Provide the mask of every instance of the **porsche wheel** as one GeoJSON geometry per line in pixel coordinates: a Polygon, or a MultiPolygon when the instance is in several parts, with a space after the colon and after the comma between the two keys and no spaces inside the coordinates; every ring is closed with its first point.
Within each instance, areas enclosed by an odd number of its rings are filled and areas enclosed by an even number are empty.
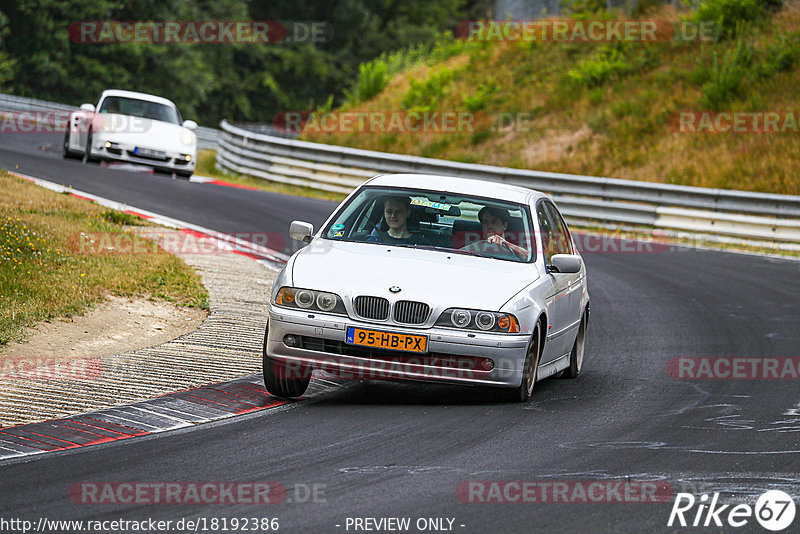
{"type": "Polygon", "coordinates": [[[62,147],[62,154],[64,159],[80,159],[80,153],[77,154],[69,149],[69,139],[70,133],[68,129],[65,133],[65,135],[62,147]]]}
{"type": "Polygon", "coordinates": [[[87,142],[83,159],[84,162],[87,163],[97,161],[92,155],[92,145],[93,137],[90,131],[87,136],[87,142]]]}

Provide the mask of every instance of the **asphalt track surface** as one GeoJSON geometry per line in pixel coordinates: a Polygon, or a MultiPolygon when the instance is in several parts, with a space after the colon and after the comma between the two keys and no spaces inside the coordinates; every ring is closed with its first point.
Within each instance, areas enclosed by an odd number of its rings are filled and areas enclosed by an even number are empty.
{"type": "MultiPolygon", "coordinates": [[[[669,360],[680,357],[775,358],[800,357],[800,262],[705,250],[675,248],[648,253],[585,252],[592,306],[586,361],[577,381],[550,379],[537,383],[533,399],[527,404],[496,404],[466,388],[390,382],[358,382],[279,409],[144,437],[0,464],[0,518],[126,520],[200,518],[279,518],[279,532],[355,532],[352,518],[410,517],[412,533],[418,518],[451,518],[454,532],[677,532],[697,529],[666,526],[675,496],[660,503],[580,502],[560,502],[494,503],[464,502],[457,489],[470,481],[582,482],[609,481],[661,481],[677,492],[720,494],[720,503],[752,505],[765,489],[782,489],[800,503],[800,389],[798,380],[678,380],[666,372],[669,360]],[[287,500],[270,505],[234,504],[219,505],[77,504],[69,498],[69,487],[83,481],[114,482],[272,481],[287,487],[287,500]],[[306,503],[304,488],[317,484],[319,494],[306,503]]],[[[332,203],[222,187],[62,161],[58,153],[60,136],[6,135],[0,139],[0,166],[224,232],[285,232],[290,220],[298,218],[319,224],[333,207],[332,203]]],[[[705,528],[710,532],[767,532],[751,517],[743,528],[705,528]]],[[[694,520],[697,505],[685,514],[688,521],[694,520]]],[[[800,526],[798,517],[787,532],[800,526]]]]}

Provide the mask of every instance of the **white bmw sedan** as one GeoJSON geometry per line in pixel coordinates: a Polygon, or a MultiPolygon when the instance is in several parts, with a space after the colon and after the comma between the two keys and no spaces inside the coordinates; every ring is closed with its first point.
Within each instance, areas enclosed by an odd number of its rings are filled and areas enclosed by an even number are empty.
{"type": "Polygon", "coordinates": [[[148,94],[118,90],[106,90],[102,94],[96,107],[91,104],[83,104],[78,111],[71,113],[63,144],[63,154],[65,158],[82,158],[86,161],[102,160],[127,162],[149,166],[160,171],[176,174],[183,177],[190,177],[195,170],[197,149],[196,122],[189,120],[183,121],[175,104],[168,99],[148,94]]]}
{"type": "Polygon", "coordinates": [[[345,379],[397,379],[494,387],[506,400],[524,402],[531,396],[535,381],[554,375],[575,379],[582,367],[589,306],[585,267],[562,216],[548,195],[522,187],[467,179],[431,175],[399,174],[375,176],[349,195],[315,235],[310,224],[294,220],[290,230],[292,238],[310,243],[292,256],[274,281],[263,353],[264,380],[268,392],[289,399],[305,394],[313,369],[321,369],[345,379]]]}

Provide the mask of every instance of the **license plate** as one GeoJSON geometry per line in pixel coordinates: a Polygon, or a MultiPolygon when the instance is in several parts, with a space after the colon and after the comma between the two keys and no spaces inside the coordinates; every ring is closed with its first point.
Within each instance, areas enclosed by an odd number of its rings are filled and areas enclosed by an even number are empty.
{"type": "Polygon", "coordinates": [[[358,345],[393,350],[412,352],[421,352],[423,353],[427,351],[427,336],[403,334],[365,329],[354,327],[348,327],[346,333],[346,344],[358,345]]]}
{"type": "Polygon", "coordinates": [[[166,152],[145,148],[135,147],[134,150],[134,154],[140,156],[147,157],[162,158],[166,156],[166,152]]]}

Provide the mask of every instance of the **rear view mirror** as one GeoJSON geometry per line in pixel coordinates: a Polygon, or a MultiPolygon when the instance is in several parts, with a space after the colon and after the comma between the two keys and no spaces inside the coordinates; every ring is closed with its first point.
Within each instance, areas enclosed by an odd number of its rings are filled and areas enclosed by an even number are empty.
{"type": "Polygon", "coordinates": [[[551,257],[550,264],[548,267],[548,272],[565,273],[576,273],[580,271],[582,264],[581,256],[570,254],[556,254],[551,257]]]}
{"type": "Polygon", "coordinates": [[[193,131],[197,130],[198,126],[196,122],[192,120],[185,120],[182,124],[183,127],[192,131],[193,131]]]}
{"type": "Polygon", "coordinates": [[[305,242],[310,242],[313,231],[313,225],[309,223],[295,220],[291,222],[289,232],[292,239],[305,242]]]}
{"type": "Polygon", "coordinates": [[[87,103],[83,103],[85,104],[81,104],[80,109],[84,111],[93,112],[95,111],[95,108],[93,104],[87,103]]]}

